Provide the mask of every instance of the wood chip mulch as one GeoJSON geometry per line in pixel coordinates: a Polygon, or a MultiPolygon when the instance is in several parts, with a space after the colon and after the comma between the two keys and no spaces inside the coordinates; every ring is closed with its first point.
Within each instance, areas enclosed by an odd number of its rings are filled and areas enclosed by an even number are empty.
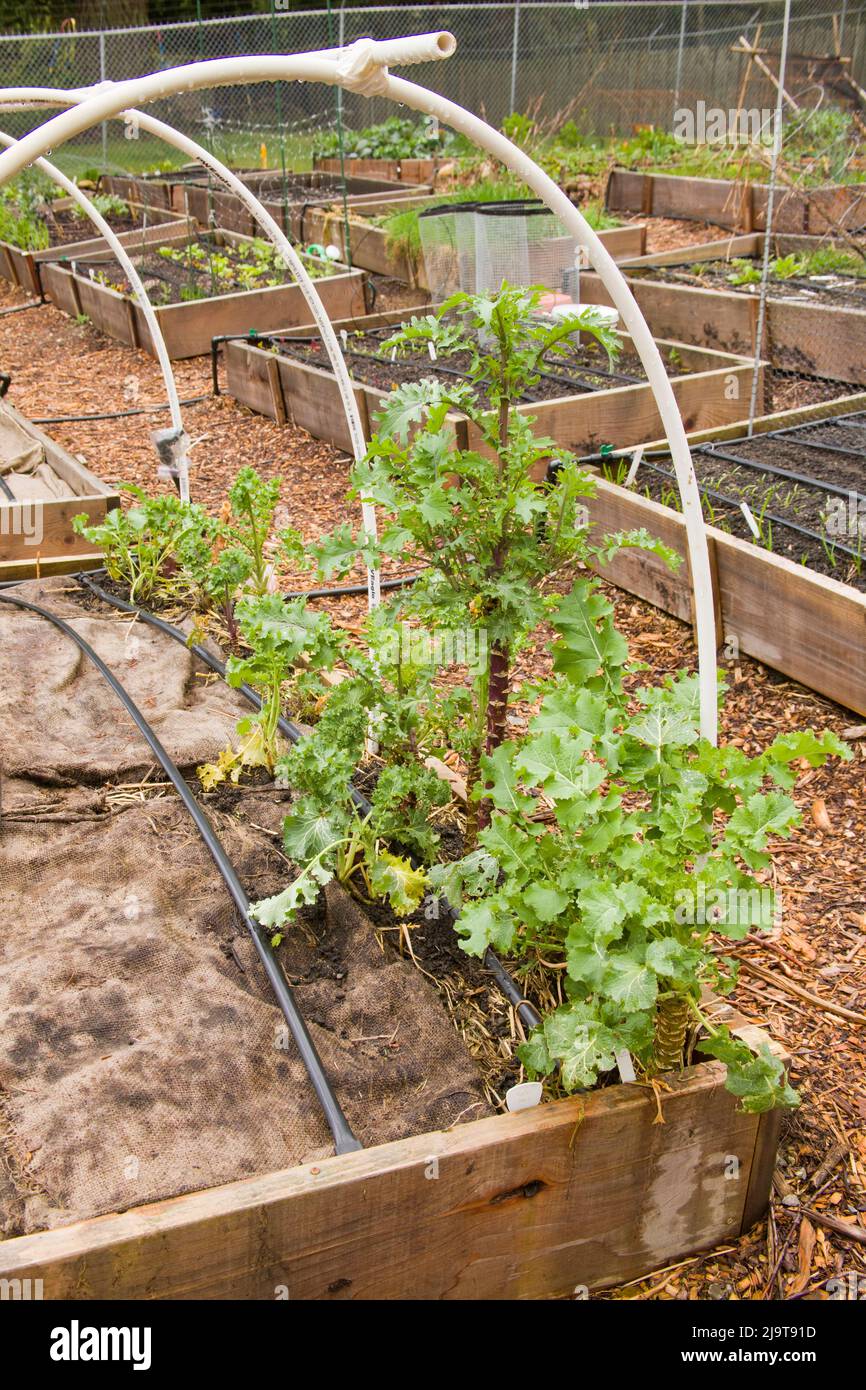
{"type": "MultiPolygon", "coordinates": [[[[813,1299],[866,1296],[866,1099],[863,1026],[866,1013],[866,888],[863,884],[865,730],[859,718],[748,659],[727,664],[730,689],[722,721],[722,735],[755,754],[780,731],[811,725],[850,733],[853,762],[804,772],[795,793],[804,821],[791,840],[776,846],[774,878],[785,905],[783,923],[769,933],[733,945],[743,967],[733,1002],[787,1046],[792,1056],[792,1078],[803,1096],[800,1110],[785,1118],[772,1211],[743,1237],[602,1296],[620,1299],[813,1299]]],[[[0,317],[0,369],[13,375],[8,400],[30,418],[123,409],[164,400],[157,364],[143,353],[123,348],[47,306],[0,317]]],[[[283,480],[283,518],[311,537],[345,519],[356,520],[356,506],[344,501],[348,461],[292,426],[281,428],[224,397],[209,398],[185,411],[188,432],[195,440],[192,495],[216,512],[238,468],[247,463],[283,480]]],[[[107,482],[125,479],[155,490],[155,458],[148,431],[168,422],[163,414],[51,426],[49,432],[107,482]]],[[[649,663],[649,681],[696,662],[690,628],[619,591],[610,590],[633,655],[649,663]]],[[[175,364],[181,396],[208,395],[211,363],[201,358],[175,364]]],[[[345,598],[326,602],[335,620],[351,628],[361,620],[365,600],[345,598]]],[[[545,634],[521,658],[522,675],[545,669],[548,659],[545,634]]],[[[25,295],[0,281],[0,310],[25,302],[25,295]]]]}

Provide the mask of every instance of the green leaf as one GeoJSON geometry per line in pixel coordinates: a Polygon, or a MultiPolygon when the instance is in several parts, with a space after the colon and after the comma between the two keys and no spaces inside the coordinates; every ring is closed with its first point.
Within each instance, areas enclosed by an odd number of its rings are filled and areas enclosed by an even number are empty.
{"type": "Polygon", "coordinates": [[[553,800],[566,800],[586,796],[602,784],[607,774],[604,765],[587,761],[582,755],[590,741],[588,736],[566,738],[556,733],[548,732],[530,740],[515,759],[515,767],[532,785],[540,787],[553,800]]]}
{"type": "Polygon", "coordinates": [[[702,1039],[700,1045],[702,1051],[723,1061],[727,1068],[726,1088],[740,1100],[743,1109],[751,1113],[763,1113],[777,1107],[796,1107],[801,1102],[798,1093],[790,1086],[784,1064],[773,1053],[767,1043],[762,1043],[756,1055],[742,1040],[733,1037],[725,1026],[708,1039],[702,1039]]]}
{"type": "Polygon", "coordinates": [[[369,868],[370,880],[374,892],[388,899],[392,908],[397,916],[404,916],[416,911],[423,899],[428,884],[424,871],[413,867],[409,860],[386,851],[380,851],[369,868]]]}
{"type": "Polygon", "coordinates": [[[653,971],[631,956],[618,954],[612,958],[604,979],[604,991],[612,1000],[621,1005],[625,1013],[637,1012],[650,1008],[655,1002],[658,991],[657,977],[653,971]]]}
{"type": "Polygon", "coordinates": [[[515,924],[510,915],[493,902],[470,904],[463,910],[456,924],[458,931],[464,939],[460,943],[463,950],[470,955],[482,957],[490,946],[499,951],[508,951],[511,947],[515,932],[515,924]]]}

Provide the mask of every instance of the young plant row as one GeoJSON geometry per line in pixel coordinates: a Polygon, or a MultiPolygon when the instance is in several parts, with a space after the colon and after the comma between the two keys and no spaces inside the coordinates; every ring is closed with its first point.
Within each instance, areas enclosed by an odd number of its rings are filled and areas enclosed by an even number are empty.
{"type": "MultiPolygon", "coordinates": [[[[591,334],[615,356],[617,340],[590,308],[555,323],[537,314],[538,295],[504,286],[497,295],[455,296],[436,314],[410,321],[385,346],[460,361],[460,376],[409,382],[390,393],[365,458],[354,466],[349,500],[375,503],[381,524],[377,540],[347,522],[305,549],[320,582],[396,559],[419,568],[420,578],[369,615],[362,644],[351,643],[302,601],[288,602],[269,588],[262,536],[274,496],[238,479],[225,518],[191,522],[191,536],[143,564],[107,551],[109,569],[132,582],[147,568],[150,587],[192,582],[228,610],[246,648],[229,662],[229,679],[261,690],[263,712],[239,725],[239,744],[201,774],[208,786],[251,763],[264,765],[294,792],[283,841],[297,871],[281,892],[253,909],[277,941],[335,876],[364,900],[385,899],[400,918],[434,911],[440,898],[459,911],[456,928],[465,952],[482,958],[490,946],[508,958],[521,978],[553,971],[559,1003],[520,1050],[526,1070],[567,1091],[592,1087],[628,1052],[645,1081],[688,1064],[696,1048],[727,1063],[727,1085],[751,1111],[797,1103],[782,1064],[765,1045],[759,1054],[711,1020],[704,1001],[707,989],[724,995],[736,984],[736,964],[723,944],[773,924],[776,903],[767,884],[773,839],[790,835],[799,817],[789,793],[799,769],[850,753],[832,733],[785,733],[756,757],[700,738],[697,678],[684,672],[644,686],[593,566],[628,546],[651,550],[674,566],[679,559],[644,531],[594,538],[585,520],[593,483],[574,456],[536,433],[515,405],[580,332],[591,334]],[[459,858],[445,852],[438,827],[451,792],[430,764],[451,752],[465,768],[468,796],[459,858]],[[279,746],[275,721],[288,685],[317,717],[310,735],[288,750],[279,746]],[[552,632],[552,669],[529,681],[520,681],[521,661],[545,623],[552,632]],[[471,419],[480,443],[476,449],[458,449],[447,416],[454,410],[471,419]],[[364,762],[374,788],[362,807],[350,789],[351,778],[364,762]],[[320,678],[339,663],[343,679],[327,687],[320,678]]],[[[302,550],[295,534],[282,533],[278,547],[296,566],[302,550]]],[[[104,526],[129,528],[131,511],[104,526]]]]}

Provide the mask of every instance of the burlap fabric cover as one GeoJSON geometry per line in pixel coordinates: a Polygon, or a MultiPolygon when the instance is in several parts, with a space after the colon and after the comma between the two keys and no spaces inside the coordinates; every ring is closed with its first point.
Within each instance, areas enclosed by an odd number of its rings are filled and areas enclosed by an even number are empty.
{"type": "MultiPolygon", "coordinates": [[[[99,675],[67,638],[40,619],[0,603],[0,1021],[0,1234],[27,1232],[296,1164],[333,1152],[329,1133],[249,940],[211,861],[173,792],[151,793],[135,784],[163,780],[139,734],[99,675]]],[[[477,1072],[432,989],[412,965],[380,947],[366,918],[341,890],[332,891],[326,917],[307,923],[280,949],[283,963],[351,1124],[365,1146],[437,1128],[487,1113],[477,1072]]],[[[176,761],[189,772],[224,746],[243,707],[239,699],[177,644],[108,610],[84,611],[71,595],[72,580],[54,579],[17,590],[70,619],[121,679],[176,761]]],[[[275,834],[285,810],[278,793],[266,787],[211,815],[252,899],[281,889],[289,872],[275,834]]]]}

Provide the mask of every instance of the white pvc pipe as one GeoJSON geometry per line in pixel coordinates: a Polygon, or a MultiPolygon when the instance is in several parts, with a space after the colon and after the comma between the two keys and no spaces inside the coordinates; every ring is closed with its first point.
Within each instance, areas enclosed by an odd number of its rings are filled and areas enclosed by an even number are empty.
{"type": "MultiPolygon", "coordinates": [[[[350,376],[335,331],[313,281],[293,245],[253,192],[211,152],[166,123],[138,110],[127,110],[115,114],[117,119],[134,122],[137,126],[160,138],[192,159],[199,161],[242,201],[273,244],[296,279],[322,337],[336,378],[349,429],[354,457],[358,462],[365,456],[367,443],[350,376]]],[[[85,93],[42,87],[31,92],[34,102],[60,104],[85,100],[85,93]]],[[[368,601],[371,609],[381,602],[381,582],[379,570],[367,567],[368,601]]],[[[377,538],[377,522],[375,507],[362,498],[362,520],[364,532],[373,540],[377,538]]],[[[0,90],[0,105],[6,105],[5,93],[0,90]]]]}
{"type": "MultiPolygon", "coordinates": [[[[175,378],[158,320],[138,272],[127,251],[103,216],[80,188],[54,165],[44,158],[39,158],[33,163],[48,177],[73,199],[92,222],[106,242],[121,265],[135,292],[145,317],[164,380],[173,428],[183,434],[183,423],[175,378]]],[[[180,481],[182,497],[185,491],[187,501],[189,497],[188,470],[182,465],[180,481]]],[[[15,145],[16,139],[0,131],[0,144],[8,148],[15,145]]],[[[183,455],[184,466],[187,460],[183,455]]]]}
{"type": "MultiPolygon", "coordinates": [[[[682,502],[695,603],[702,735],[715,743],[717,736],[716,638],[711,573],[700,497],[684,427],[662,358],[627,284],[605,247],[567,196],[523,151],[482,120],[437,94],[386,73],[387,62],[412,62],[447,56],[456,46],[452,36],[439,34],[381,43],[362,39],[345,49],[297,55],[212,60],[93,90],[77,107],[53,118],[0,156],[0,185],[45,151],[131,106],[197,88],[265,80],[313,80],[338,84],[367,95],[382,95],[435,117],[463,133],[515,172],[554,212],[588,254],[633,341],[653,392],[671,450],[682,502]]],[[[28,89],[6,89],[0,100],[28,102],[28,89]]]]}

